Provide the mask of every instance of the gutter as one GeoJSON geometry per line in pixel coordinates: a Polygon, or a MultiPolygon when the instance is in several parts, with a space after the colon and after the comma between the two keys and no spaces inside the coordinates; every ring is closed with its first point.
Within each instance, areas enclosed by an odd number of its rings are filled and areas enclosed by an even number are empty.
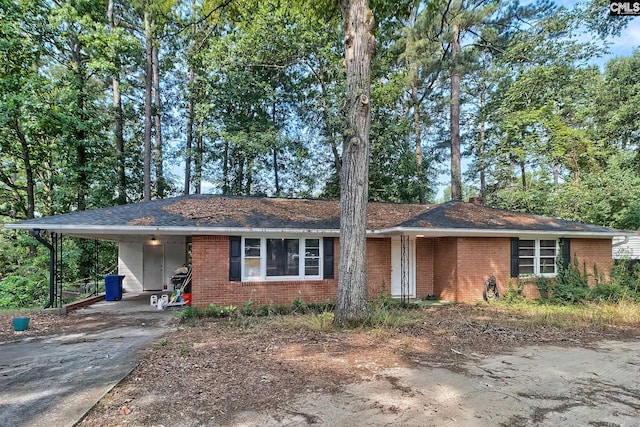
{"type": "Polygon", "coordinates": [[[40,235],[40,229],[33,229],[33,235],[37,240],[48,248],[50,253],[49,260],[49,300],[47,304],[44,308],[45,309],[52,307],[54,303],[55,277],[55,250],[53,246],[40,235]]]}
{"type": "MultiPolygon", "coordinates": [[[[128,226],[48,224],[39,224],[42,229],[60,233],[80,235],[111,235],[115,234],[148,235],[160,234],[167,235],[265,235],[273,234],[286,235],[317,234],[322,235],[339,235],[340,229],[288,228],[254,228],[232,227],[200,227],[162,226],[128,226]]],[[[369,229],[365,233],[371,237],[384,237],[404,234],[428,237],[470,237],[531,236],[580,237],[595,238],[608,238],[635,235],[635,233],[620,230],[602,231],[541,230],[503,229],[481,229],[397,227],[373,230],[369,229]]],[[[33,226],[28,224],[11,223],[4,226],[10,229],[29,229],[33,226]]]]}

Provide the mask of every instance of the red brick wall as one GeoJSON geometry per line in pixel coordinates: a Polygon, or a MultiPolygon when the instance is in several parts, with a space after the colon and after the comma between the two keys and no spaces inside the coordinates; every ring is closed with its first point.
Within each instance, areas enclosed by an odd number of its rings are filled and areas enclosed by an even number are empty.
{"type": "MultiPolygon", "coordinates": [[[[256,305],[277,304],[290,305],[297,297],[306,302],[317,302],[334,301],[336,297],[337,285],[337,280],[283,281],[248,282],[229,282],[229,236],[193,236],[192,241],[192,305],[200,307],[205,307],[212,303],[219,305],[240,305],[250,300],[256,305]]],[[[334,271],[337,279],[339,252],[339,245],[336,238],[334,250],[334,271]]]]}
{"type": "Polygon", "coordinates": [[[455,301],[457,284],[457,239],[453,237],[434,238],[433,263],[433,281],[434,293],[439,299],[455,301]]]}
{"type": "MultiPolygon", "coordinates": [[[[337,293],[337,283],[339,256],[339,241],[335,239],[334,273],[336,278],[329,280],[293,281],[235,282],[229,282],[229,236],[193,236],[192,241],[192,265],[193,269],[192,284],[192,300],[194,306],[205,307],[212,303],[219,305],[240,305],[250,300],[256,305],[275,304],[291,304],[297,297],[306,302],[316,302],[335,301],[337,293]]],[[[391,270],[391,238],[374,238],[367,240],[367,269],[369,298],[375,298],[382,292],[390,292],[391,270]]]]}
{"type": "Polygon", "coordinates": [[[367,241],[367,267],[368,295],[369,299],[374,299],[384,292],[389,294],[391,290],[391,238],[369,238],[367,241]]]}
{"type": "Polygon", "coordinates": [[[458,283],[457,283],[455,300],[468,302],[482,300],[482,296],[485,282],[492,274],[496,279],[501,296],[508,287],[510,275],[510,238],[495,238],[459,237],[457,241],[457,262],[458,270],[457,275],[458,283]]]}
{"type": "Polygon", "coordinates": [[[434,239],[430,238],[416,238],[416,298],[419,299],[434,294],[434,239]]]}
{"type": "MultiPolygon", "coordinates": [[[[429,294],[434,294],[441,299],[453,301],[475,301],[481,299],[484,282],[491,275],[495,275],[502,295],[508,287],[510,280],[510,238],[464,238],[447,237],[443,238],[416,238],[416,297],[421,298],[429,294]]],[[[227,236],[194,236],[192,240],[193,275],[192,298],[194,306],[205,307],[210,303],[221,305],[240,305],[250,300],[259,305],[274,303],[281,304],[291,304],[297,297],[306,302],[335,301],[337,293],[337,282],[339,255],[339,241],[335,239],[334,269],[336,278],[329,280],[266,282],[229,282],[229,240],[227,236]]],[[[369,298],[373,299],[383,292],[391,292],[391,238],[369,238],[367,242],[367,269],[369,298]]],[[[588,273],[592,275],[594,263],[607,280],[612,263],[610,239],[571,239],[572,257],[578,255],[580,267],[586,262],[588,273]]],[[[527,297],[537,297],[537,290],[531,281],[524,287],[527,297]]]]}
{"type": "Polygon", "coordinates": [[[596,264],[598,274],[603,276],[607,282],[610,278],[610,270],[613,263],[612,258],[612,239],[576,239],[574,238],[570,240],[572,261],[577,255],[579,266],[579,271],[583,273],[585,264],[589,278],[590,285],[595,283],[594,268],[596,264]]]}

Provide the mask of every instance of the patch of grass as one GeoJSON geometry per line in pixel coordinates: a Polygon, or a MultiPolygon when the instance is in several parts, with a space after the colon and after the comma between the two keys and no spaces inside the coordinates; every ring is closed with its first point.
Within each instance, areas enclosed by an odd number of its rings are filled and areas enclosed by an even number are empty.
{"type": "Polygon", "coordinates": [[[549,304],[532,301],[523,301],[518,303],[503,306],[507,312],[517,312],[521,316],[512,317],[510,321],[536,327],[550,326],[574,328],[616,326],[622,326],[632,324],[640,324],[640,303],[628,300],[623,300],[617,303],[605,302],[590,302],[582,304],[568,305],[549,304]]]}
{"type": "Polygon", "coordinates": [[[322,313],[304,316],[303,321],[306,328],[315,331],[327,331],[333,329],[334,316],[334,312],[322,312],[322,313]]]}
{"type": "Polygon", "coordinates": [[[166,337],[161,339],[155,344],[159,347],[163,347],[168,345],[169,343],[168,337],[167,339],[166,337]]]}

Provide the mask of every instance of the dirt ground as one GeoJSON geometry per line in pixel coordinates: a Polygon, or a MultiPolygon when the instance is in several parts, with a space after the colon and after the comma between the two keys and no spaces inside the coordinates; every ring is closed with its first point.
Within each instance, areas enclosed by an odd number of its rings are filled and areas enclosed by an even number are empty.
{"type": "MultiPolygon", "coordinates": [[[[312,331],[308,318],[285,317],[272,319],[202,320],[194,326],[181,325],[149,347],[145,357],[132,374],[100,401],[80,424],[84,426],[290,426],[305,425],[332,426],[351,425],[478,426],[583,425],[600,426],[640,426],[640,325],[582,329],[534,326],[519,321],[521,316],[494,306],[455,305],[424,308],[415,323],[390,329],[382,328],[334,331],[312,331]]],[[[47,328],[65,327],[61,322],[47,328]]]]}

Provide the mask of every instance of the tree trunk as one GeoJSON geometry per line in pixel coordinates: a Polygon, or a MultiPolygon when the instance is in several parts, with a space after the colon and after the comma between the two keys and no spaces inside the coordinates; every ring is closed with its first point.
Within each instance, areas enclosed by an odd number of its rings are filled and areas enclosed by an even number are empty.
{"type": "Polygon", "coordinates": [[[480,196],[484,198],[486,191],[486,168],[484,155],[484,151],[486,135],[485,123],[484,118],[480,124],[479,136],[478,147],[478,164],[480,184],[480,196]]]}
{"type": "Polygon", "coordinates": [[[190,193],[191,169],[193,140],[194,120],[194,106],[193,95],[194,73],[193,69],[189,69],[189,89],[188,112],[187,125],[186,146],[185,167],[184,190],[184,194],[187,195],[190,193]]]}
{"type": "MultiPolygon", "coordinates": [[[[121,67],[118,55],[117,49],[113,47],[114,65],[116,69],[114,76],[112,78],[113,104],[114,134],[116,153],[117,193],[117,203],[121,205],[127,203],[126,192],[126,181],[125,158],[124,148],[123,115],[120,87],[120,69],[121,67]]],[[[107,15],[109,23],[109,34],[113,35],[115,26],[114,7],[114,0],[109,0],[107,15]]]]}
{"type": "Polygon", "coordinates": [[[521,160],[520,165],[521,180],[522,186],[522,190],[525,191],[527,190],[526,168],[525,162],[521,160]]]}
{"type": "MultiPolygon", "coordinates": [[[[26,182],[25,189],[27,196],[26,219],[33,219],[35,216],[35,183],[32,165],[31,164],[31,152],[29,144],[21,128],[17,117],[14,117],[12,124],[17,137],[20,143],[21,149],[21,155],[25,170],[26,182]]],[[[37,255],[37,245],[29,244],[29,258],[35,258],[37,255]]]]}
{"type": "MultiPolygon", "coordinates": [[[[279,176],[278,161],[278,156],[277,141],[274,137],[272,155],[275,186],[275,195],[277,198],[280,194],[281,189],[280,188],[279,176]]],[[[274,129],[277,129],[277,125],[276,123],[277,119],[277,115],[276,104],[277,103],[273,102],[272,107],[272,122],[274,129]]]]}
{"type": "Polygon", "coordinates": [[[144,136],[143,159],[143,200],[147,201],[151,200],[151,155],[152,123],[152,81],[153,43],[149,18],[149,13],[144,11],[144,20],[146,44],[146,59],[145,82],[145,113],[144,136]]]}
{"type": "Polygon", "coordinates": [[[454,24],[453,29],[452,51],[451,56],[452,60],[451,81],[450,127],[451,139],[451,199],[455,201],[462,201],[462,190],[460,148],[460,77],[457,62],[457,58],[460,51],[459,29],[458,25],[454,24]]]}
{"type": "MultiPolygon", "coordinates": [[[[481,117],[479,132],[478,144],[476,152],[478,160],[477,166],[479,171],[480,187],[480,196],[485,198],[486,188],[486,173],[485,154],[486,132],[486,123],[484,117],[481,117]]],[[[480,93],[480,110],[483,111],[486,105],[485,91],[483,86],[480,93]]]]}
{"type": "MultiPolygon", "coordinates": [[[[195,108],[194,105],[194,83],[195,79],[194,64],[190,61],[189,66],[188,95],[188,106],[187,129],[186,142],[185,165],[184,194],[186,195],[190,194],[191,169],[192,157],[193,137],[195,108]]],[[[195,0],[191,0],[191,7],[192,31],[189,46],[189,51],[193,55],[194,40],[196,32],[196,4],[195,0]]]]}
{"type": "Polygon", "coordinates": [[[224,144],[223,157],[223,185],[222,190],[224,196],[230,194],[229,171],[229,141],[225,138],[224,144]]]}
{"type": "Polygon", "coordinates": [[[17,117],[14,117],[12,123],[13,129],[20,143],[21,151],[21,155],[25,170],[26,184],[24,188],[27,196],[26,219],[33,219],[35,216],[35,182],[33,170],[31,163],[31,152],[29,144],[25,135],[22,130],[18,121],[17,117]]]}
{"type": "Polygon", "coordinates": [[[420,108],[420,101],[418,93],[418,88],[416,83],[413,79],[411,82],[411,97],[413,112],[414,138],[415,145],[416,167],[416,174],[419,190],[419,203],[425,203],[425,195],[426,191],[424,183],[423,160],[423,155],[421,143],[421,131],[420,108]]]}
{"type": "Polygon", "coordinates": [[[196,142],[195,165],[195,194],[201,194],[202,188],[202,173],[203,151],[203,137],[201,133],[196,126],[196,142]]]}
{"type": "Polygon", "coordinates": [[[368,192],[370,113],[371,64],[375,49],[375,39],[372,33],[375,24],[368,0],[341,0],[340,4],[344,23],[345,47],[345,60],[347,80],[345,110],[345,123],[341,180],[340,217],[340,237],[338,295],[335,316],[335,322],[340,325],[362,324],[367,318],[366,230],[368,192]]]}
{"type": "Polygon", "coordinates": [[[163,155],[163,145],[161,119],[161,101],[160,94],[159,71],[159,47],[154,42],[152,53],[152,64],[154,105],[153,112],[154,116],[155,140],[154,154],[156,178],[156,190],[158,198],[163,199],[164,197],[163,155]]]}

